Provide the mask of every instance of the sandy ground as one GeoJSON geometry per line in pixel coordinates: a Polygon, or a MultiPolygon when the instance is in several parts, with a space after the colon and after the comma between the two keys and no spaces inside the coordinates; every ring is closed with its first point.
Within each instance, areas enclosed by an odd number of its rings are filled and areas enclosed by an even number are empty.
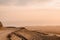
{"type": "Polygon", "coordinates": [[[14,28],[10,29],[4,29],[0,30],[0,40],[7,40],[6,36],[10,33],[17,30],[18,29],[12,29],[14,28]]]}
{"type": "MultiPolygon", "coordinates": [[[[60,37],[60,34],[59,36],[60,32],[60,27],[58,25],[58,27],[46,26],[47,27],[43,26],[45,27],[39,26],[27,26],[29,27],[25,27],[29,30],[35,30],[40,32],[49,33],[51,35],[55,34],[60,37]]],[[[11,29],[2,28],[4,29],[0,29],[0,40],[7,40],[6,36],[10,33],[14,31],[19,30],[17,29],[9,28],[11,29]]]]}
{"type": "Polygon", "coordinates": [[[36,30],[40,32],[52,33],[59,34],[60,34],[60,26],[26,26],[27,29],[32,30],[36,30]]]}

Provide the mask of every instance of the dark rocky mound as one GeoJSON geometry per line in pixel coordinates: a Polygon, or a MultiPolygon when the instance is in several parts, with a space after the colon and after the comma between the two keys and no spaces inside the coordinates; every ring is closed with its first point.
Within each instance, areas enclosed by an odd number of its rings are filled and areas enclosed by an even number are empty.
{"type": "Polygon", "coordinates": [[[57,35],[49,36],[48,34],[42,33],[35,31],[31,31],[24,28],[20,29],[22,30],[18,30],[14,32],[13,32],[7,36],[9,39],[10,40],[15,40],[13,39],[18,40],[60,40],[60,37],[56,36],[57,35]]]}
{"type": "Polygon", "coordinates": [[[3,25],[0,21],[0,27],[3,27],[3,25]]]}
{"type": "MultiPolygon", "coordinates": [[[[55,35],[51,35],[53,36],[48,35],[48,34],[35,31],[31,31],[26,29],[27,28],[21,27],[20,27],[15,30],[17,31],[14,31],[8,34],[7,36],[8,40],[60,40],[60,37],[59,37],[55,35]],[[18,29],[20,30],[17,30],[18,29]]],[[[13,30],[17,27],[5,27],[6,29],[10,28],[13,28],[13,30]]],[[[0,28],[3,27],[2,23],[0,21],[0,28]]],[[[12,29],[10,29],[10,30],[11,30],[12,29]]]]}

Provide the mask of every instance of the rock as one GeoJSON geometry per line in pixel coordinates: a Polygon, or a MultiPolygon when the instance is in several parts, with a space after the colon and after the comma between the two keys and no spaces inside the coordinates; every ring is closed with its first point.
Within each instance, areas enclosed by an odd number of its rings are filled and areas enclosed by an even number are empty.
{"type": "MultiPolygon", "coordinates": [[[[40,33],[36,31],[32,31],[28,30],[25,28],[18,30],[14,32],[13,32],[7,36],[11,36],[10,39],[13,40],[19,40],[17,39],[26,40],[42,40],[41,34],[41,33],[40,33]]],[[[44,34],[42,34],[42,35],[46,35],[44,34]]]]}
{"type": "Polygon", "coordinates": [[[50,36],[49,34],[39,32],[35,31],[31,31],[27,29],[24,27],[2,27],[2,30],[0,30],[0,40],[60,40],[60,37],[59,37],[55,35],[50,36]]]}
{"type": "Polygon", "coordinates": [[[3,27],[2,23],[0,21],[0,28],[3,27]]]}
{"type": "Polygon", "coordinates": [[[38,32],[36,31],[32,31],[25,29],[27,28],[23,28],[20,30],[16,30],[18,31],[13,32],[7,36],[10,36],[10,39],[13,40],[60,40],[60,37],[59,37],[55,35],[51,36],[47,34],[38,32]]]}

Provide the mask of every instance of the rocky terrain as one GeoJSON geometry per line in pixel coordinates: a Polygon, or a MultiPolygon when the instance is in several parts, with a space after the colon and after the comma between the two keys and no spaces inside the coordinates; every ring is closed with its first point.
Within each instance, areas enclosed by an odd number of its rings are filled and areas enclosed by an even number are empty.
{"type": "Polygon", "coordinates": [[[0,21],[0,40],[60,40],[60,37],[55,34],[49,33],[51,34],[40,32],[39,32],[35,30],[28,30],[27,28],[21,27],[3,27],[2,23],[0,21]]]}

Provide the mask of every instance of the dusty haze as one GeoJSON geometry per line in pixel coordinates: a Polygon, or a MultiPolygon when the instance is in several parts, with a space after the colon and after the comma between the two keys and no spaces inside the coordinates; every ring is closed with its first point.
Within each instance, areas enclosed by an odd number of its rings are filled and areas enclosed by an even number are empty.
{"type": "Polygon", "coordinates": [[[32,0],[28,0],[24,1],[24,0],[23,1],[19,0],[7,0],[3,1],[5,0],[0,0],[0,21],[2,21],[5,27],[6,26],[10,26],[8,25],[13,26],[34,26],[47,25],[55,25],[53,26],[58,25],[60,25],[60,1],[58,0],[34,0],[36,1],[32,0]]]}

